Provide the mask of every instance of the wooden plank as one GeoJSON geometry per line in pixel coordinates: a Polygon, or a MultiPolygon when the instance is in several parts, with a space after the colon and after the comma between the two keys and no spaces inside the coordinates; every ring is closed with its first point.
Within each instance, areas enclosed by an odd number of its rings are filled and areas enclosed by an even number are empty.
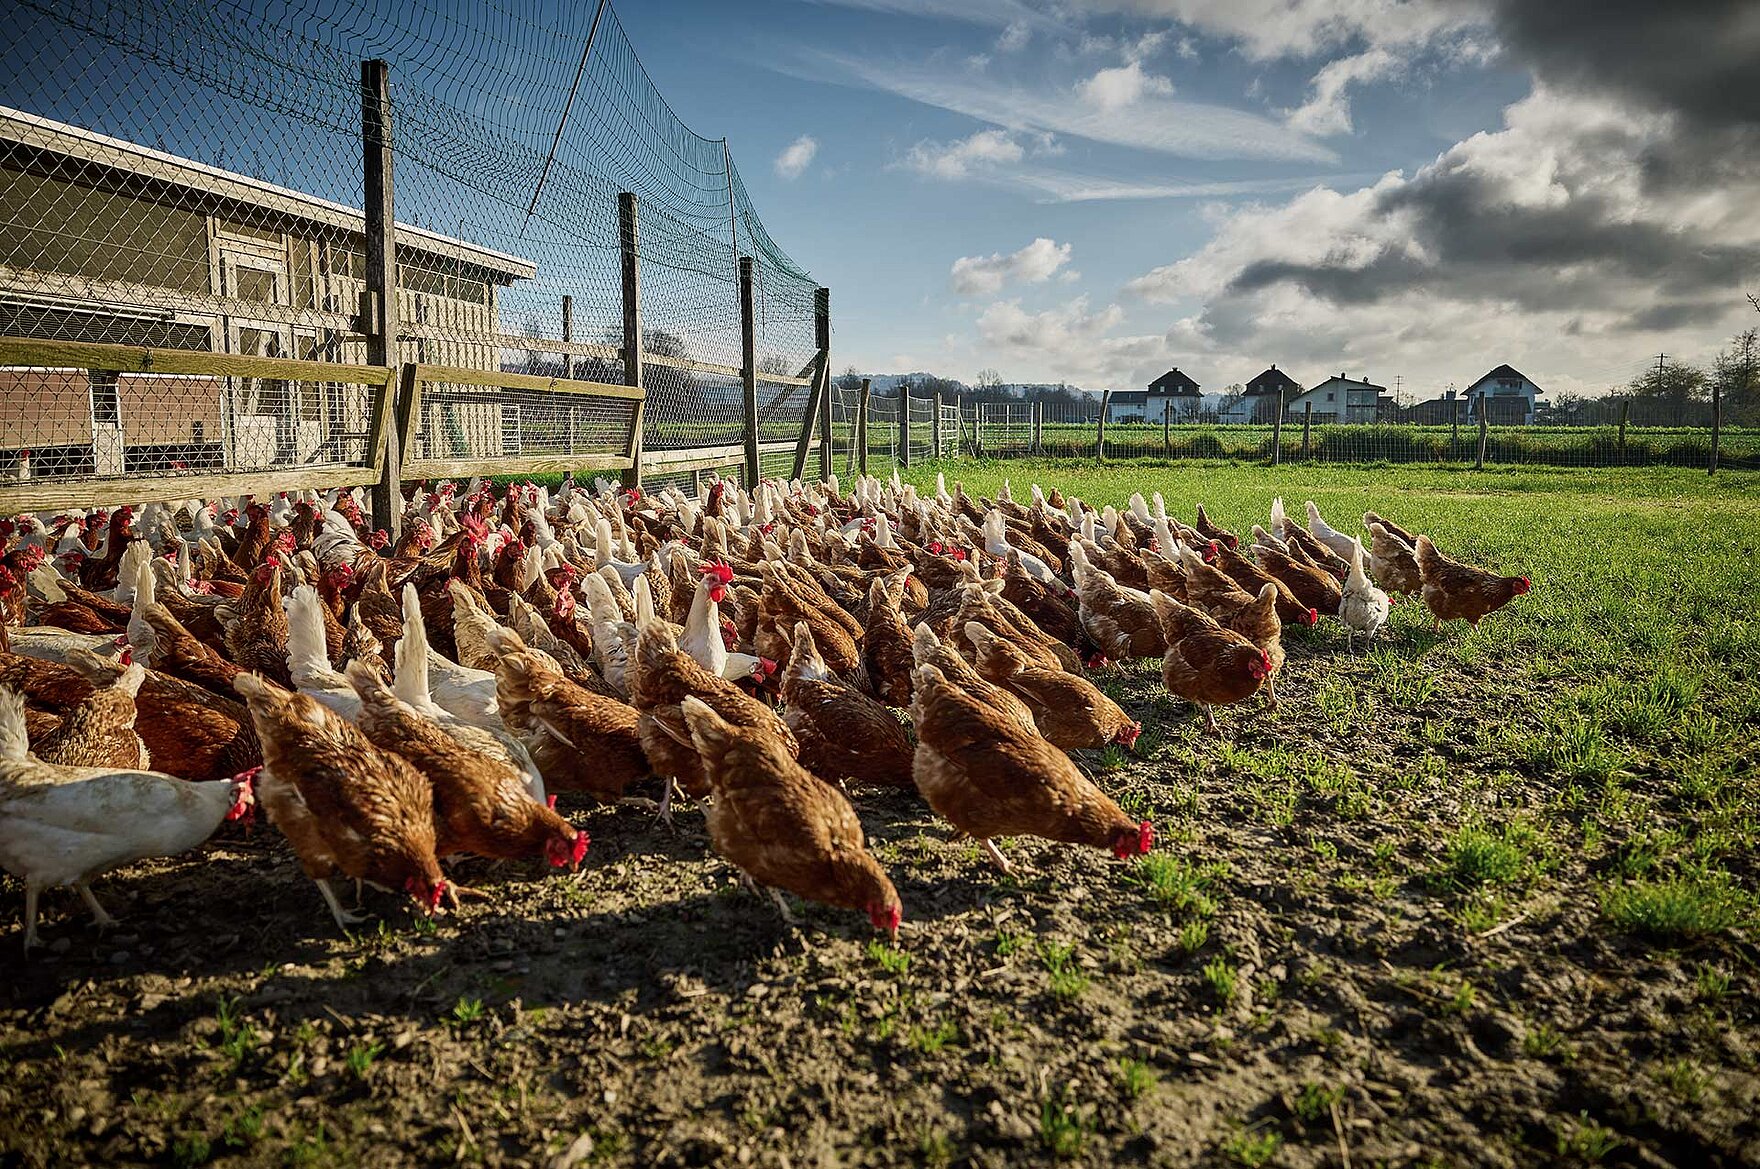
{"type": "MultiPolygon", "coordinates": [[[[661,450],[643,450],[643,465],[648,471],[670,473],[695,466],[703,467],[742,461],[746,448],[742,443],[708,447],[696,447],[661,450]]],[[[760,456],[794,450],[795,439],[759,443],[760,456]]]]}
{"type": "Polygon", "coordinates": [[[169,316],[216,318],[230,316],[310,328],[335,329],[357,337],[358,319],[352,315],[208,295],[193,295],[155,285],[36,271],[0,265],[0,287],[9,293],[29,295],[60,304],[89,302],[116,311],[118,306],[129,306],[122,314],[153,318],[169,316]]]}
{"type": "Polygon", "coordinates": [[[866,476],[868,468],[868,413],[871,383],[871,379],[864,376],[861,380],[860,394],[858,402],[856,426],[858,450],[858,471],[861,476],[866,476]]]}
{"type": "Polygon", "coordinates": [[[826,389],[828,378],[824,362],[819,360],[812,383],[812,390],[802,417],[801,430],[795,446],[795,450],[790,479],[799,479],[804,476],[807,456],[812,444],[812,436],[822,410],[822,405],[827,398],[826,389]]]}
{"type": "Polygon", "coordinates": [[[626,455],[559,455],[454,459],[421,459],[405,464],[403,471],[405,480],[442,478],[503,477],[542,474],[559,474],[570,470],[579,471],[624,470],[632,464],[626,455]]]}
{"type": "Polygon", "coordinates": [[[423,383],[455,384],[575,394],[597,397],[641,400],[646,394],[639,388],[598,382],[545,377],[492,370],[483,370],[423,363],[416,366],[416,378],[423,383]]]}
{"type": "Polygon", "coordinates": [[[376,483],[381,475],[377,468],[368,466],[290,466],[270,470],[165,476],[136,475],[98,479],[88,478],[62,482],[46,479],[0,485],[0,511],[6,514],[189,499],[214,499],[221,496],[264,495],[303,487],[321,491],[336,487],[352,487],[376,483]]]}
{"type": "Polygon", "coordinates": [[[117,345],[89,342],[61,341],[0,337],[0,366],[32,366],[92,369],[133,373],[156,373],[224,377],[245,377],[301,381],[331,381],[381,386],[388,384],[392,372],[384,367],[117,345]]]}
{"type": "Polygon", "coordinates": [[[1097,422],[1096,441],[1096,461],[1105,462],[1105,429],[1110,400],[1112,394],[1112,390],[1103,390],[1097,422]]]}

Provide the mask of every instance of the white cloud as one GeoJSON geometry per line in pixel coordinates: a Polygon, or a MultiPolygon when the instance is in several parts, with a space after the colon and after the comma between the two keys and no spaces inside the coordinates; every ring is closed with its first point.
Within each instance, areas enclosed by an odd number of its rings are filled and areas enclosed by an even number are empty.
{"type": "Polygon", "coordinates": [[[1026,155],[1026,148],[1011,134],[998,130],[983,130],[975,133],[966,138],[947,143],[925,140],[914,145],[900,162],[903,166],[928,176],[949,180],[963,179],[986,169],[1022,162],[1026,155]]]}
{"type": "Polygon", "coordinates": [[[1016,252],[1006,255],[999,253],[983,256],[960,257],[953,263],[950,273],[953,290],[962,295],[994,294],[1010,283],[1044,283],[1069,261],[1072,249],[1070,244],[1059,244],[1050,238],[1039,237],[1016,252]]]}
{"type": "Polygon", "coordinates": [[[778,153],[774,164],[777,175],[786,180],[793,180],[803,174],[816,155],[818,148],[818,144],[815,138],[807,134],[803,134],[778,153]]]}
{"type": "Polygon", "coordinates": [[[1145,97],[1172,95],[1174,85],[1166,78],[1145,72],[1140,61],[1134,60],[1123,66],[1102,69],[1077,85],[1076,92],[1083,102],[1105,112],[1115,112],[1134,105],[1145,97]]]}
{"type": "Polygon", "coordinates": [[[1349,133],[1352,127],[1349,91],[1350,86],[1383,79],[1396,73],[1401,67],[1401,59],[1386,49],[1373,48],[1361,53],[1331,61],[1317,72],[1311,83],[1311,96],[1307,102],[1290,113],[1286,120],[1291,127],[1306,134],[1325,136],[1349,133]]]}
{"type": "Polygon", "coordinates": [[[996,50],[1001,53],[1015,53],[1026,47],[1032,37],[1032,25],[1024,20],[1017,20],[1008,24],[1003,30],[996,43],[996,50]]]}
{"type": "Polygon", "coordinates": [[[1333,150],[1267,117],[1231,107],[1177,99],[1147,90],[1129,107],[1111,109],[1070,101],[1068,90],[1027,88],[929,65],[881,61],[872,57],[825,54],[810,70],[803,66],[800,74],[818,80],[857,83],[972,117],[1010,131],[1063,135],[1173,155],[1205,159],[1260,159],[1332,163],[1338,159],[1333,150]]]}

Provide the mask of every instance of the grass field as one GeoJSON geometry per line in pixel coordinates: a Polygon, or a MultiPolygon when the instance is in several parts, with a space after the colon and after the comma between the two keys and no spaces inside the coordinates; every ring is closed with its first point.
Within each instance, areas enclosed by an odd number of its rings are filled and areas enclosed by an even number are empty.
{"type": "Polygon", "coordinates": [[[370,899],[385,920],[343,940],[273,830],[105,878],[97,888],[125,923],[100,941],[71,896],[45,899],[48,956],[19,961],[19,886],[8,883],[0,1009],[0,1166],[100,1162],[255,1165],[554,1164],[1467,1166],[1756,1164],[1760,1155],[1760,1007],[1756,992],[1756,836],[1760,821],[1760,631],[1753,591],[1760,540],[1760,476],[1679,471],[1266,468],[1187,462],[1164,466],[1008,462],[947,468],[975,494],[1040,481],[1099,504],[1158,489],[1181,515],[1203,500],[1216,520],[1245,532],[1280,493],[1295,515],[1310,497],[1339,528],[1370,507],[1433,535],[1446,552],[1534,578],[1533,592],[1482,625],[1434,633],[1416,604],[1396,605],[1392,630],[1368,653],[1347,654],[1336,622],[1291,635],[1281,706],[1227,708],[1216,740],[1143,662],[1102,681],[1146,725],[1136,756],[1085,754],[1079,760],[1127,809],[1156,821],[1157,850],[1136,864],[1023,839],[1006,843],[1018,874],[1001,878],[910,796],[858,794],[858,810],[906,905],[898,947],[877,943],[857,915],[805,907],[793,929],[711,857],[694,811],[669,835],[640,810],[573,810],[594,841],[579,879],[464,864],[457,875],[495,895],[431,924],[370,899]]]}

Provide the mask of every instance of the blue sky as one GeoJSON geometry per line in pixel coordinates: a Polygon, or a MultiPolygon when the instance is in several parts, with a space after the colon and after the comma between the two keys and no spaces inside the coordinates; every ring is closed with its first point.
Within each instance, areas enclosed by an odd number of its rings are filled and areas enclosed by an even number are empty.
{"type": "Polygon", "coordinates": [[[1695,70],[1736,70],[1760,44],[1752,4],[1680,4],[1678,17],[1603,5],[1595,38],[1561,0],[1546,19],[1514,0],[791,0],[733,4],[677,2],[620,5],[619,16],[661,91],[693,129],[729,140],[749,190],[775,239],[834,292],[835,362],[880,372],[925,368],[968,379],[987,366],[1013,381],[1066,379],[1092,388],[1136,386],[1175,363],[1215,390],[1277,362],[1305,382],[1345,370],[1425,395],[1509,360],[1549,388],[1600,392],[1664,349],[1703,362],[1751,313],[1740,291],[1760,285],[1760,235],[1739,208],[1756,194],[1756,166],[1729,153],[1755,144],[1756,112],[1627,66],[1674,35],[1697,43],[1695,70]]]}

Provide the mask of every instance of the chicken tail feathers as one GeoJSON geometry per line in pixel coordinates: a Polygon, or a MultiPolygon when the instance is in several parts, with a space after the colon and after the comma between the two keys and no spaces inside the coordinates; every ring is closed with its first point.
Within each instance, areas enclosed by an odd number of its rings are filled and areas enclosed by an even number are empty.
{"type": "Polygon", "coordinates": [[[23,696],[15,690],[0,688],[0,759],[16,762],[24,761],[29,749],[25,718],[25,701],[23,696]]]}
{"type": "Polygon", "coordinates": [[[290,670],[295,680],[311,677],[329,670],[326,640],[318,606],[322,603],[314,586],[302,585],[294,589],[288,605],[288,651],[290,670]]]}
{"type": "Polygon", "coordinates": [[[402,633],[394,653],[394,689],[397,697],[420,710],[432,704],[428,664],[429,646],[417,591],[413,584],[405,584],[403,591],[403,607],[404,617],[402,633]]]}

